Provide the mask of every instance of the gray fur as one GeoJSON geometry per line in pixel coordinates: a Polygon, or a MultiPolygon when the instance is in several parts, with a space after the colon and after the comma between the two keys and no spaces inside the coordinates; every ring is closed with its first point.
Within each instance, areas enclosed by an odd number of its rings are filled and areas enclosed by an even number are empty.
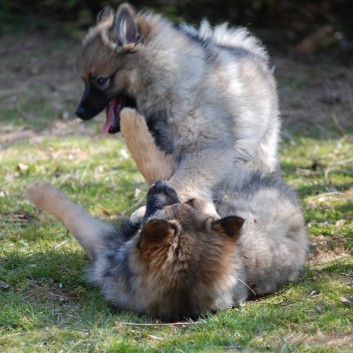
{"type": "Polygon", "coordinates": [[[119,90],[123,90],[136,99],[138,113],[145,117],[158,146],[165,152],[174,156],[177,166],[176,171],[169,182],[184,202],[192,197],[212,199],[212,190],[230,179],[235,183],[242,183],[242,170],[247,169],[254,171],[272,172],[278,170],[277,144],[280,124],[275,80],[269,64],[268,55],[259,41],[244,28],[230,28],[225,24],[211,28],[207,21],[203,21],[199,30],[187,25],[175,26],[160,16],[149,13],[139,13],[134,19],[141,28],[141,38],[133,48],[119,45],[111,32],[115,16],[91,29],[84,42],[83,49],[78,60],[82,76],[87,75],[91,67],[108,66],[110,63],[101,63],[103,59],[92,56],[90,49],[100,41],[100,46],[114,53],[105,55],[112,61],[116,61],[118,70],[114,77],[114,85],[119,90]]]}
{"type": "Polygon", "coordinates": [[[231,189],[225,188],[217,191],[217,210],[222,218],[233,213],[246,220],[238,243],[247,275],[247,284],[259,295],[273,292],[277,290],[279,286],[298,279],[304,268],[308,253],[309,245],[308,237],[300,204],[294,191],[289,188],[277,174],[263,175],[257,173],[252,175],[244,185],[231,189]]]}

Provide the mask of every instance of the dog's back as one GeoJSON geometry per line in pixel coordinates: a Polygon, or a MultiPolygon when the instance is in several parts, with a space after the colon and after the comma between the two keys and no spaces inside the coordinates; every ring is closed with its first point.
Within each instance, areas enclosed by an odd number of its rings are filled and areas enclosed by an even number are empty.
{"type": "Polygon", "coordinates": [[[218,190],[218,202],[217,210],[222,217],[231,214],[236,214],[246,219],[238,245],[239,245],[247,275],[247,283],[258,295],[274,292],[279,286],[298,279],[304,268],[308,253],[309,244],[307,232],[300,204],[294,191],[290,189],[278,174],[266,175],[256,173],[240,188],[218,190]]]}
{"type": "Polygon", "coordinates": [[[212,29],[207,21],[203,21],[198,31],[187,25],[180,26],[184,32],[196,43],[201,46],[207,55],[206,65],[208,66],[204,88],[210,88],[208,100],[215,96],[225,107],[224,117],[227,113],[231,115],[232,119],[229,124],[232,130],[237,159],[248,161],[257,161],[257,168],[263,171],[274,171],[277,166],[277,155],[278,133],[280,127],[276,87],[269,61],[268,54],[258,39],[252,35],[244,28],[230,28],[225,24],[219,25],[212,29]]]}

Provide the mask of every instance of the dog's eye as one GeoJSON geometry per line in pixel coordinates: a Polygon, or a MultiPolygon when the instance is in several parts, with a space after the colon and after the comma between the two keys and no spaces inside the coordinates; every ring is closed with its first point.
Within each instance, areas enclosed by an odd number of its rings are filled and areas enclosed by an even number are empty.
{"type": "Polygon", "coordinates": [[[108,78],[109,77],[98,77],[96,80],[97,84],[99,85],[103,85],[107,82],[108,78]]]}

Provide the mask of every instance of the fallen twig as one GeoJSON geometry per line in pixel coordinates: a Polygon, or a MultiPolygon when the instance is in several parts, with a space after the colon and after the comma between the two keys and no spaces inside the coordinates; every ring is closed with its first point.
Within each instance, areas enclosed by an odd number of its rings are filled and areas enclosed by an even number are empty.
{"type": "Polygon", "coordinates": [[[201,322],[195,321],[187,321],[183,322],[165,323],[142,323],[126,322],[122,322],[120,323],[124,325],[137,326],[147,326],[145,327],[152,326],[178,326],[189,325],[198,324],[201,322]]]}
{"type": "Polygon", "coordinates": [[[333,113],[331,116],[333,121],[334,121],[335,124],[341,135],[344,137],[347,135],[346,131],[343,129],[340,123],[337,118],[336,113],[333,113]]]}
{"type": "Polygon", "coordinates": [[[353,278],[353,275],[345,273],[341,273],[339,274],[347,277],[352,278],[353,278]]]}

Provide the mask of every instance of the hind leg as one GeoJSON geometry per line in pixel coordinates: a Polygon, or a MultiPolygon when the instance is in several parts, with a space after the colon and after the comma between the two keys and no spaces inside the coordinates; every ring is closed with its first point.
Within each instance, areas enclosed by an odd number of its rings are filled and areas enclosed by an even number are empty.
{"type": "Polygon", "coordinates": [[[148,184],[151,185],[159,180],[168,180],[174,172],[176,167],[174,161],[171,156],[167,155],[159,149],[155,142],[153,137],[148,129],[146,122],[143,116],[139,115],[136,110],[128,108],[124,108],[120,114],[120,124],[122,133],[127,147],[136,163],[138,168],[148,184]]]}
{"type": "Polygon", "coordinates": [[[39,182],[28,187],[27,192],[28,199],[35,205],[41,209],[51,214],[61,221],[64,225],[80,244],[86,252],[91,260],[94,260],[96,256],[104,245],[103,243],[102,236],[106,234],[109,234],[114,231],[112,227],[95,218],[89,214],[80,206],[74,203],[64,194],[47,182],[39,182]]]}

